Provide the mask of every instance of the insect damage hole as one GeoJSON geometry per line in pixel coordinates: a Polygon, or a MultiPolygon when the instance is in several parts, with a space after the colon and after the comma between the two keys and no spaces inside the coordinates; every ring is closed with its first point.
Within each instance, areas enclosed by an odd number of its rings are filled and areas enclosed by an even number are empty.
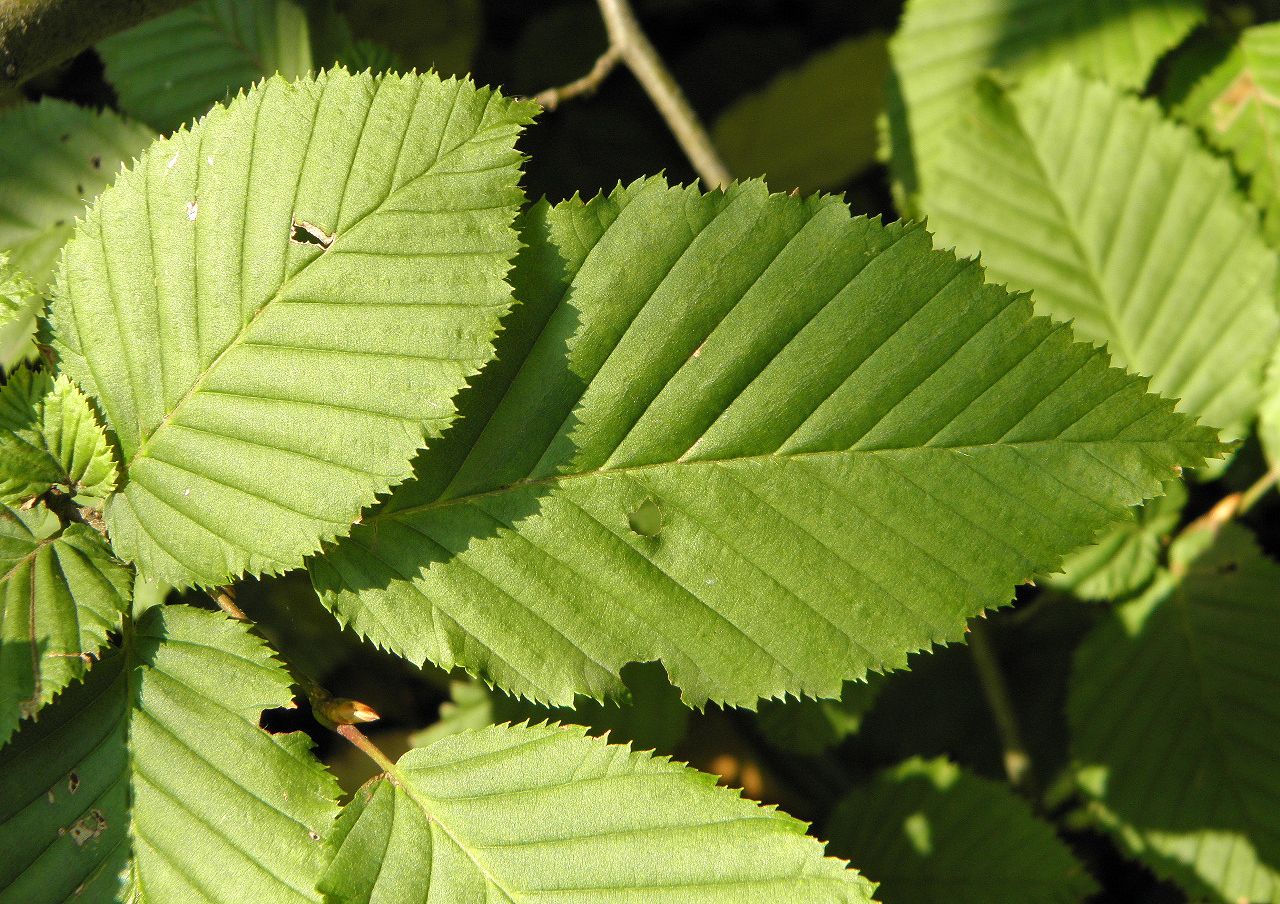
{"type": "Polygon", "coordinates": [[[632,532],[643,537],[657,537],[661,530],[663,522],[662,511],[655,499],[647,498],[633,511],[628,514],[628,524],[632,532]]]}
{"type": "Polygon", "coordinates": [[[305,221],[300,220],[295,217],[292,222],[290,241],[299,244],[316,245],[326,250],[332,243],[334,236],[325,232],[319,227],[305,221]]]}

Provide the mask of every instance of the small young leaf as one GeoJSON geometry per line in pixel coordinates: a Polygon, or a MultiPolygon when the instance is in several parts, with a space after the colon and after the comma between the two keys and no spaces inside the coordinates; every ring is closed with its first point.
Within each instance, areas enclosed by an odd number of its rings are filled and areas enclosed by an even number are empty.
{"type": "Polygon", "coordinates": [[[1123,606],[1093,631],[1076,655],[1068,711],[1080,784],[1099,823],[1159,874],[1182,883],[1198,899],[1266,902],[1280,898],[1280,736],[1280,685],[1275,666],[1280,659],[1280,606],[1276,606],[1280,566],[1263,556],[1247,529],[1227,524],[1211,549],[1187,562],[1186,541],[1172,550],[1173,570],[1161,572],[1145,595],[1123,606]]]}
{"type": "Polygon", "coordinates": [[[974,84],[991,69],[1015,79],[1068,62],[1116,86],[1131,89],[1143,86],[1157,60],[1186,36],[1205,17],[1204,0],[1051,0],[908,0],[900,28],[890,41],[892,68],[888,107],[892,173],[900,189],[910,198],[929,183],[927,169],[950,151],[945,135],[949,126],[971,108],[974,84]]]}
{"type": "Polygon", "coordinates": [[[879,775],[874,782],[847,795],[830,819],[831,849],[845,855],[878,884],[877,899],[885,904],[1075,904],[1097,889],[1092,880],[1048,825],[1035,818],[1028,805],[1004,784],[974,776],[943,759],[925,760],[916,758],[879,775]]]}
{"type": "Polygon", "coordinates": [[[89,662],[106,644],[108,632],[117,630],[131,596],[132,574],[113,558],[99,534],[81,523],[62,528],[58,518],[41,504],[24,511],[0,504],[0,745],[7,741],[22,718],[32,716],[67,686],[84,676],[89,662]]]}
{"type": "Polygon", "coordinates": [[[205,114],[213,104],[226,100],[262,78],[278,74],[289,80],[306,75],[313,68],[307,15],[293,0],[202,0],[107,38],[96,46],[106,66],[106,77],[116,90],[121,110],[166,133],[205,114]]]}
{"type": "Polygon", "coordinates": [[[757,182],[707,194],[649,179],[592,201],[536,206],[527,217],[513,281],[522,304],[504,326],[498,359],[459,400],[462,419],[418,460],[416,481],[401,486],[346,539],[310,562],[325,603],[359,632],[413,660],[463,666],[510,692],[553,703],[617,694],[625,663],[661,659],[687,701],[752,705],[761,697],[837,695],[844,681],[902,665],[909,651],[963,636],[965,618],[1010,600],[1015,584],[1047,570],[1142,498],[1158,493],[1175,468],[1219,453],[1214,435],[1145,391],[1145,381],[1110,368],[1105,353],[1073,340],[1069,328],[1032,315],[1029,301],[983,283],[977,265],[934,250],[922,227],[854,219],[836,199],[772,196],[757,182]],[[648,501],[659,510],[651,536],[630,523],[648,501]]]}
{"type": "Polygon", "coordinates": [[[511,224],[521,197],[515,137],[535,108],[463,82],[426,75],[375,77],[336,70],[309,81],[270,79],[227,107],[217,107],[194,128],[157,143],[97,201],[67,248],[52,317],[63,368],[97,400],[118,441],[126,480],[105,510],[114,547],[146,576],[178,585],[222,583],[243,572],[278,572],[297,565],[325,539],[344,533],[376,495],[409,475],[413,453],[452,421],[454,395],[492,354],[492,338],[511,298],[504,277],[518,246],[511,224]]]}
{"type": "Polygon", "coordinates": [[[44,302],[36,288],[24,274],[9,262],[10,253],[0,250],[0,369],[8,370],[31,351],[36,317],[44,302]]]}
{"type": "Polygon", "coordinates": [[[128,886],[121,897],[140,904],[277,902],[295,904],[321,901],[314,887],[324,861],[321,840],[336,813],[337,786],[311,754],[304,734],[270,735],[257,726],[262,710],[291,704],[290,679],[261,642],[227,616],[177,605],[150,609],[135,629],[130,652],[111,655],[95,666],[84,684],[70,689],[0,752],[0,889],[22,904],[115,900],[119,873],[127,868],[128,886]]]}
{"type": "Polygon", "coordinates": [[[841,861],[823,857],[823,845],[805,835],[805,824],[716,785],[714,778],[679,764],[587,737],[576,727],[503,725],[454,735],[404,755],[391,778],[381,778],[361,790],[340,818],[330,838],[333,859],[319,886],[332,904],[372,901],[442,901],[470,904],[494,900],[553,900],[567,904],[662,901],[674,904],[716,901],[809,904],[871,902],[872,885],[841,861]]]}
{"type": "Polygon", "coordinates": [[[1203,418],[1230,438],[1243,437],[1258,408],[1264,367],[1280,329],[1275,293],[1277,258],[1258,233],[1256,213],[1238,196],[1228,164],[1206,152],[1188,128],[1165,120],[1157,106],[1062,68],[1009,94],[986,82],[971,113],[949,133],[948,151],[931,170],[922,202],[941,245],[956,247],[959,254],[978,254],[992,279],[1032,293],[1039,310],[1071,322],[1081,336],[1106,345],[1118,363],[1150,376],[1153,390],[1180,401],[1180,409],[1203,418]]]}

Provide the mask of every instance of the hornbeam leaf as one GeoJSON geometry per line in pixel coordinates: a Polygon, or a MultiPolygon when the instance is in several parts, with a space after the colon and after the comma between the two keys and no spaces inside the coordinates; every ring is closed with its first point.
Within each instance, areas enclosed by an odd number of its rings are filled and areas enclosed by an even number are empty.
{"type": "Polygon", "coordinates": [[[131,598],[132,574],[112,557],[100,535],[82,523],[62,528],[57,516],[39,504],[25,511],[0,504],[0,745],[6,742],[22,718],[33,716],[58,693],[85,674],[88,662],[106,645],[108,632],[119,630],[121,615],[131,598]]]}
{"type": "Polygon", "coordinates": [[[925,760],[916,758],[879,774],[871,784],[854,790],[839,804],[828,825],[832,849],[849,856],[879,884],[877,899],[887,904],[1074,904],[1098,889],[1049,825],[1035,818],[1028,805],[1003,784],[974,776],[944,759],[925,760]]]}
{"type": "Polygon", "coordinates": [[[54,378],[43,372],[33,372],[24,367],[13,373],[9,381],[0,391],[0,502],[21,502],[44,493],[55,485],[81,502],[97,504],[113,491],[118,476],[111,448],[88,400],[64,374],[54,378]]]}
{"type": "Polygon", "coordinates": [[[1010,600],[1015,584],[1047,570],[1184,466],[1221,451],[1214,435],[1145,390],[1145,380],[1110,368],[1105,353],[1073,341],[1069,328],[1032,315],[1029,301],[983,283],[978,265],[935,250],[922,227],[855,219],[836,199],[772,196],[757,182],[706,195],[652,179],[590,201],[536,206],[523,221],[524,250],[512,276],[521,303],[505,326],[497,361],[460,397],[460,422],[418,460],[418,480],[401,486],[346,539],[311,560],[312,577],[327,606],[362,635],[415,661],[463,667],[514,693],[557,703],[620,692],[619,670],[628,662],[661,659],[687,702],[744,705],[784,693],[835,697],[845,679],[902,666],[909,651],[962,637],[966,618],[1010,600]]]}
{"type": "Polygon", "coordinates": [[[56,100],[48,99],[0,112],[0,252],[7,252],[8,263],[32,281],[35,291],[23,291],[16,313],[8,304],[9,314],[0,318],[0,367],[9,368],[35,351],[31,338],[44,300],[41,296],[51,282],[60,250],[73,233],[74,223],[85,207],[113,178],[122,163],[142,151],[153,138],[151,131],[109,112],[98,112],[56,100]]]}
{"type": "Polygon", "coordinates": [[[824,857],[822,844],[805,835],[806,824],[715,784],[715,778],[682,765],[582,735],[582,729],[545,725],[497,726],[453,735],[402,756],[391,775],[364,786],[340,818],[329,841],[333,858],[320,884],[329,902],[430,901],[476,904],[489,901],[626,902],[814,904],[870,901],[873,886],[839,860],[824,857]]]}
{"type": "Polygon", "coordinates": [[[151,609],[134,630],[130,651],[106,657],[91,670],[85,683],[69,690],[0,752],[0,899],[32,903],[115,900],[122,870],[127,874],[126,900],[143,903],[319,902],[314,886],[324,863],[322,839],[336,813],[337,785],[311,754],[305,734],[271,735],[257,726],[261,710],[291,704],[290,680],[262,643],[225,615],[178,606],[151,609]]]}
{"type": "Polygon", "coordinates": [[[1160,574],[1145,595],[1119,608],[1088,637],[1076,655],[1068,706],[1073,751],[1081,784],[1097,821],[1159,874],[1182,883],[1196,900],[1280,901],[1280,731],[1280,682],[1274,664],[1280,660],[1280,608],[1277,604],[1280,566],[1265,557],[1245,528],[1228,524],[1212,547],[1196,557],[1192,545],[1201,542],[1194,534],[1174,545],[1171,569],[1160,574]]]}
{"type": "Polygon", "coordinates": [[[1079,335],[1106,345],[1118,363],[1151,376],[1151,386],[1232,438],[1243,436],[1257,411],[1265,365],[1280,329],[1275,290],[1277,257],[1259,235],[1256,213],[1238,195],[1227,163],[1208,154],[1186,127],[1165,120],[1154,102],[1138,100],[1062,68],[1009,94],[987,82],[976,107],[951,133],[947,152],[931,171],[923,202],[939,242],[966,254],[980,252],[990,278],[1033,293],[1038,309],[1072,322],[1079,335]]]}
{"type": "Polygon", "coordinates": [[[310,37],[306,13],[291,0],[203,0],[111,36],[96,45],[123,111],[166,133],[206,113],[214,103],[224,101],[260,79],[277,73],[289,80],[307,74],[313,68],[310,37]]]}
{"type": "Polygon", "coordinates": [[[98,200],[67,247],[52,317],[63,367],[97,402],[119,443],[125,481],[104,510],[114,547],[147,577],[178,585],[220,583],[244,571],[277,572],[297,565],[325,539],[345,532],[374,496],[408,476],[414,452],[451,422],[454,395],[492,354],[492,338],[511,297],[504,278],[518,245],[511,224],[521,197],[515,137],[535,108],[463,82],[426,75],[374,77],[337,70],[291,84],[276,77],[152,148],[98,200]]]}
{"type": "Polygon", "coordinates": [[[34,285],[19,269],[10,264],[8,252],[0,250],[0,368],[9,369],[31,348],[31,342],[35,329],[35,314],[44,303],[34,285]]]}
{"type": "Polygon", "coordinates": [[[888,130],[891,147],[891,170],[899,189],[912,199],[922,186],[928,188],[928,168],[947,152],[946,129],[971,109],[975,84],[991,69],[1013,80],[1068,62],[1120,88],[1142,88],[1157,60],[1186,36],[1204,17],[1204,0],[922,0],[908,0],[899,30],[890,41],[891,73],[888,102],[888,130]]]}

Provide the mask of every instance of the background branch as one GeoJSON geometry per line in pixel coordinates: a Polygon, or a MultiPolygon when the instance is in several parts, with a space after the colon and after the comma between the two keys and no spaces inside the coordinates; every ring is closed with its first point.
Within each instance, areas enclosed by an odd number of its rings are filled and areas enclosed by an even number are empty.
{"type": "Polygon", "coordinates": [[[186,5],[189,0],[26,0],[0,0],[0,95],[11,94],[25,81],[71,58],[107,36],[125,30],[146,20],[186,5]]]}

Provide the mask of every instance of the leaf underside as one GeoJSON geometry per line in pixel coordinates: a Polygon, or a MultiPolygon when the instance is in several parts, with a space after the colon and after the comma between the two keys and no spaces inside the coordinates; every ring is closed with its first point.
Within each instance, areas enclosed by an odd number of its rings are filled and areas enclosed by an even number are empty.
{"type": "Polygon", "coordinates": [[[949,133],[948,151],[931,171],[923,202],[939,243],[966,255],[980,252],[990,279],[1033,292],[1038,309],[1072,323],[1078,335],[1106,345],[1119,363],[1151,377],[1151,386],[1232,438],[1244,435],[1259,403],[1264,368],[1280,328],[1275,295],[1276,256],[1258,234],[1256,213],[1238,196],[1228,164],[1207,154],[1187,128],[1164,120],[1154,102],[1138,100],[1062,68],[1007,95],[987,83],[973,114],[949,133]],[[1120,148],[1143,148],[1142,154],[1121,152],[1120,148]]]}
{"type": "Polygon", "coordinates": [[[260,641],[224,615],[179,606],[152,608],[136,628],[132,655],[111,654],[91,670],[85,683],[69,690],[33,724],[24,728],[0,755],[0,898],[31,903],[116,900],[121,870],[126,871],[128,901],[239,904],[247,901],[320,902],[314,887],[324,859],[321,839],[336,813],[337,785],[310,753],[310,742],[302,732],[274,736],[257,727],[261,710],[291,704],[290,679],[260,641]]]}
{"type": "Polygon", "coordinates": [[[830,820],[831,847],[850,856],[879,886],[876,899],[887,904],[1077,904],[1097,887],[1049,825],[1038,820],[1027,805],[1005,785],[970,774],[943,759],[925,760],[916,758],[879,774],[871,784],[854,790],[838,806],[830,820]]]}
{"type": "Polygon", "coordinates": [[[132,574],[113,558],[99,535],[81,523],[62,529],[57,517],[40,504],[26,511],[0,504],[0,744],[5,744],[23,717],[34,716],[54,696],[86,673],[88,660],[106,645],[108,632],[118,630],[121,616],[131,597],[132,574]]]}
{"type": "Polygon", "coordinates": [[[1280,660],[1280,608],[1275,605],[1280,566],[1265,558],[1246,529],[1228,524],[1213,547],[1189,564],[1184,579],[1163,571],[1144,595],[1120,608],[1085,640],[1075,659],[1068,707],[1073,751],[1083,788],[1093,801],[1101,823],[1158,873],[1218,901],[1280,901],[1280,700],[1275,693],[1274,664],[1280,660]]]}
{"type": "Polygon", "coordinates": [[[330,902],[413,901],[473,904],[497,900],[571,904],[602,901],[629,902],[804,904],[870,902],[872,886],[840,860],[823,857],[823,845],[804,834],[806,824],[715,785],[715,778],[676,763],[584,736],[581,729],[550,726],[505,725],[453,735],[402,757],[393,781],[382,778],[362,789],[340,818],[330,840],[333,858],[320,886],[330,902]]]}
{"type": "Polygon", "coordinates": [[[590,201],[537,206],[526,218],[514,282],[520,301],[499,340],[499,358],[459,400],[462,420],[418,460],[418,475],[309,566],[323,601],[358,632],[413,660],[463,666],[507,690],[544,701],[617,694],[625,663],[661,659],[687,702],[724,701],[738,706],[786,693],[837,696],[844,679],[901,666],[909,651],[962,637],[965,618],[1010,600],[1014,584],[1051,568],[1129,505],[1158,492],[1173,468],[1218,453],[1213,435],[1144,390],[1146,381],[1109,368],[1105,354],[1073,341],[1067,327],[1032,317],[1029,302],[982,283],[978,266],[933,250],[922,228],[854,219],[835,199],[770,196],[757,182],[706,195],[650,180],[590,201]],[[659,511],[640,532],[636,516],[650,505],[659,511]]]}
{"type": "Polygon", "coordinates": [[[518,245],[511,223],[521,198],[515,137],[534,109],[464,82],[427,75],[371,77],[337,70],[291,84],[275,77],[171,138],[158,142],[96,202],[67,248],[52,318],[63,368],[97,400],[118,441],[126,483],[105,508],[114,547],[146,577],[180,585],[221,583],[243,572],[275,573],[297,565],[325,539],[344,533],[376,495],[409,475],[411,458],[427,436],[438,435],[454,417],[453,396],[492,354],[492,338],[511,299],[505,276],[518,245]]]}

